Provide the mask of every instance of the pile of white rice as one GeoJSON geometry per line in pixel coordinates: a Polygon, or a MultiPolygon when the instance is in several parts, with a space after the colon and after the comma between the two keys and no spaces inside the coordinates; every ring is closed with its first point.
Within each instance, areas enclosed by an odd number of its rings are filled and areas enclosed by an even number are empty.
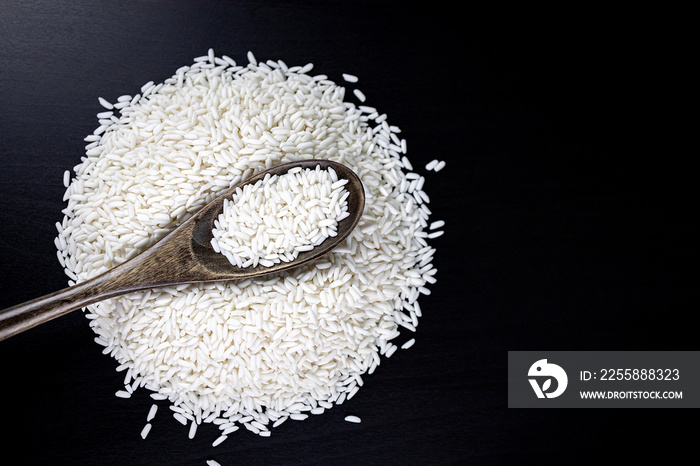
{"type": "Polygon", "coordinates": [[[283,262],[290,262],[297,258],[300,252],[309,251],[331,237],[337,236],[337,223],[349,216],[347,201],[349,194],[343,187],[347,183],[347,179],[340,180],[333,169],[321,170],[318,165],[315,169],[304,169],[297,167],[280,176],[267,174],[262,180],[237,188],[231,199],[225,199],[222,212],[214,222],[212,246],[215,251],[223,254],[231,264],[244,268],[260,265],[267,267],[283,262]]]}
{"type": "Polygon", "coordinates": [[[435,282],[431,261],[435,250],[427,244],[429,223],[428,197],[423,190],[424,177],[412,171],[399,130],[374,108],[345,101],[346,89],[322,75],[309,75],[313,65],[289,67],[281,61],[258,62],[249,52],[249,65],[237,65],[228,57],[216,57],[211,51],[160,84],[146,83],[139,94],[119,97],[115,104],[99,98],[106,110],[98,115],[100,126],[86,140],[88,144],[82,162],[66,175],[66,206],[56,242],[58,257],[72,283],[88,279],[145,250],[226,189],[264,169],[280,163],[311,158],[331,159],[346,164],[360,176],[367,194],[364,215],[351,235],[334,251],[298,269],[253,280],[177,286],[134,293],[89,306],[85,312],[103,350],[119,362],[118,371],[125,371],[125,387],[117,396],[128,397],[139,387],[147,388],[155,400],[167,400],[176,419],[189,426],[190,437],[202,422],[214,422],[222,430],[217,445],[241,425],[263,437],[288,418],[302,420],[309,414],[318,414],[352,397],[381,362],[381,355],[391,356],[397,348],[393,341],[402,328],[414,333],[421,313],[417,298],[430,292],[425,286],[435,282]]]}

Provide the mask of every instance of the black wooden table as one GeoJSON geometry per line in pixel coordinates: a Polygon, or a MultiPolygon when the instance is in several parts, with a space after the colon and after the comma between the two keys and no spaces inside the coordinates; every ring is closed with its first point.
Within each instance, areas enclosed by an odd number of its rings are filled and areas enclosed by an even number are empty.
{"type": "Polygon", "coordinates": [[[408,2],[360,2],[72,1],[29,0],[0,3],[0,281],[0,309],[64,287],[67,281],[55,256],[55,222],[62,220],[63,172],[80,162],[85,138],[97,125],[98,95],[109,99],[136,92],[146,81],[160,82],[210,48],[243,62],[249,49],[260,59],[283,59],[288,65],[314,63],[315,71],[341,83],[341,73],[357,74],[368,104],[378,108],[408,141],[408,157],[419,171],[433,158],[448,162],[443,172],[425,174],[434,220],[446,220],[445,235],[435,240],[438,281],[421,301],[423,312],[414,347],[385,360],[353,400],[304,422],[288,422],[264,439],[242,430],[215,449],[216,428],[201,427],[193,441],[162,405],[146,441],[139,436],[152,401],[143,389],[127,401],[114,396],[124,379],[111,358],[102,354],[83,315],[79,311],[0,343],[2,424],[0,464],[83,465],[204,465],[209,458],[225,464],[588,464],[614,449],[639,459],[639,453],[673,453],[681,449],[679,422],[690,414],[679,410],[516,410],[507,408],[506,366],[508,350],[689,350],[697,347],[696,331],[686,320],[697,308],[697,250],[690,220],[694,215],[688,168],[671,158],[677,151],[675,133],[663,123],[672,116],[665,103],[678,100],[682,87],[650,37],[631,37],[593,21],[580,29],[498,28],[485,35],[470,30],[480,18],[438,6],[408,6],[408,2]],[[361,425],[343,421],[348,413],[362,417],[361,425]]]}

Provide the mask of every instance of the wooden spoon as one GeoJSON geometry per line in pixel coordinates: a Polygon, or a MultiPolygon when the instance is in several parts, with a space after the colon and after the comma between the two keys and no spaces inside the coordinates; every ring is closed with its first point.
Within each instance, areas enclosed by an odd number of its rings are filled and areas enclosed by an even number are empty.
{"type": "Polygon", "coordinates": [[[179,284],[244,279],[287,270],[308,262],[330,251],[347,237],[357,224],[363,212],[365,200],[363,187],[360,179],[351,169],[339,163],[325,160],[306,160],[278,165],[262,172],[242,182],[219,196],[165,237],[142,253],[100,275],[48,295],[0,311],[0,341],[72,311],[102,300],[136,291],[179,284]],[[347,200],[349,216],[338,223],[337,236],[330,237],[310,251],[301,252],[295,260],[288,262],[281,262],[268,267],[258,265],[254,267],[240,268],[231,264],[223,254],[215,252],[211,245],[213,222],[222,212],[224,199],[232,197],[236,188],[262,180],[266,174],[282,175],[294,167],[314,169],[318,166],[322,169],[332,168],[340,179],[347,179],[348,183],[343,187],[350,193],[347,200]]]}

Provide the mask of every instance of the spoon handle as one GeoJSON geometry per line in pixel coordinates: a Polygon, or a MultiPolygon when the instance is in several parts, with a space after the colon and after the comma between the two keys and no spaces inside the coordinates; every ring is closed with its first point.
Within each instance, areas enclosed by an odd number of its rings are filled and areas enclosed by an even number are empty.
{"type": "Polygon", "coordinates": [[[97,300],[90,300],[91,294],[94,298],[95,290],[90,288],[94,279],[63,289],[3,310],[0,314],[0,341],[75,310],[97,300]]]}
{"type": "Polygon", "coordinates": [[[70,287],[43,296],[0,311],[0,341],[70,312],[99,301],[132,292],[169,284],[196,281],[187,270],[181,271],[177,266],[186,252],[171,243],[164,242],[155,245],[145,252],[99,275],[70,287]]]}

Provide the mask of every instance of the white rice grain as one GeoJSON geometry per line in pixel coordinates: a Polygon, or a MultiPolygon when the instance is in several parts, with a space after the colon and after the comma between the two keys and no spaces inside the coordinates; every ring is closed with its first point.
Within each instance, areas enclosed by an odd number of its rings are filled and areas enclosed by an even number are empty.
{"type": "Polygon", "coordinates": [[[344,418],[345,421],[352,423],[361,423],[361,418],[357,417],[359,416],[349,415],[344,418]]]}
{"type": "Polygon", "coordinates": [[[147,422],[150,422],[155,416],[157,412],[158,406],[155,404],[154,403],[151,407],[147,416],[147,422]]]}
{"type": "Polygon", "coordinates": [[[247,58],[250,64],[252,65],[256,65],[257,63],[257,61],[252,51],[248,51],[247,54],[247,58]]]}
{"type": "Polygon", "coordinates": [[[198,425],[194,420],[192,421],[191,421],[189,430],[188,434],[188,438],[191,439],[192,439],[195,437],[198,425]]]}
{"type": "Polygon", "coordinates": [[[426,170],[429,171],[433,170],[438,164],[440,162],[436,159],[434,159],[430,161],[425,167],[426,170]]]}
{"type": "Polygon", "coordinates": [[[114,107],[112,104],[105,99],[101,97],[99,97],[98,100],[100,104],[101,105],[105,108],[109,110],[113,109],[114,107]]]}
{"type": "Polygon", "coordinates": [[[415,344],[415,340],[416,339],[412,338],[403,344],[402,343],[401,349],[407,349],[411,347],[415,344]]]}
{"type": "Polygon", "coordinates": [[[240,429],[239,428],[238,426],[232,426],[227,428],[222,431],[222,435],[228,436],[230,434],[240,429]]]}

